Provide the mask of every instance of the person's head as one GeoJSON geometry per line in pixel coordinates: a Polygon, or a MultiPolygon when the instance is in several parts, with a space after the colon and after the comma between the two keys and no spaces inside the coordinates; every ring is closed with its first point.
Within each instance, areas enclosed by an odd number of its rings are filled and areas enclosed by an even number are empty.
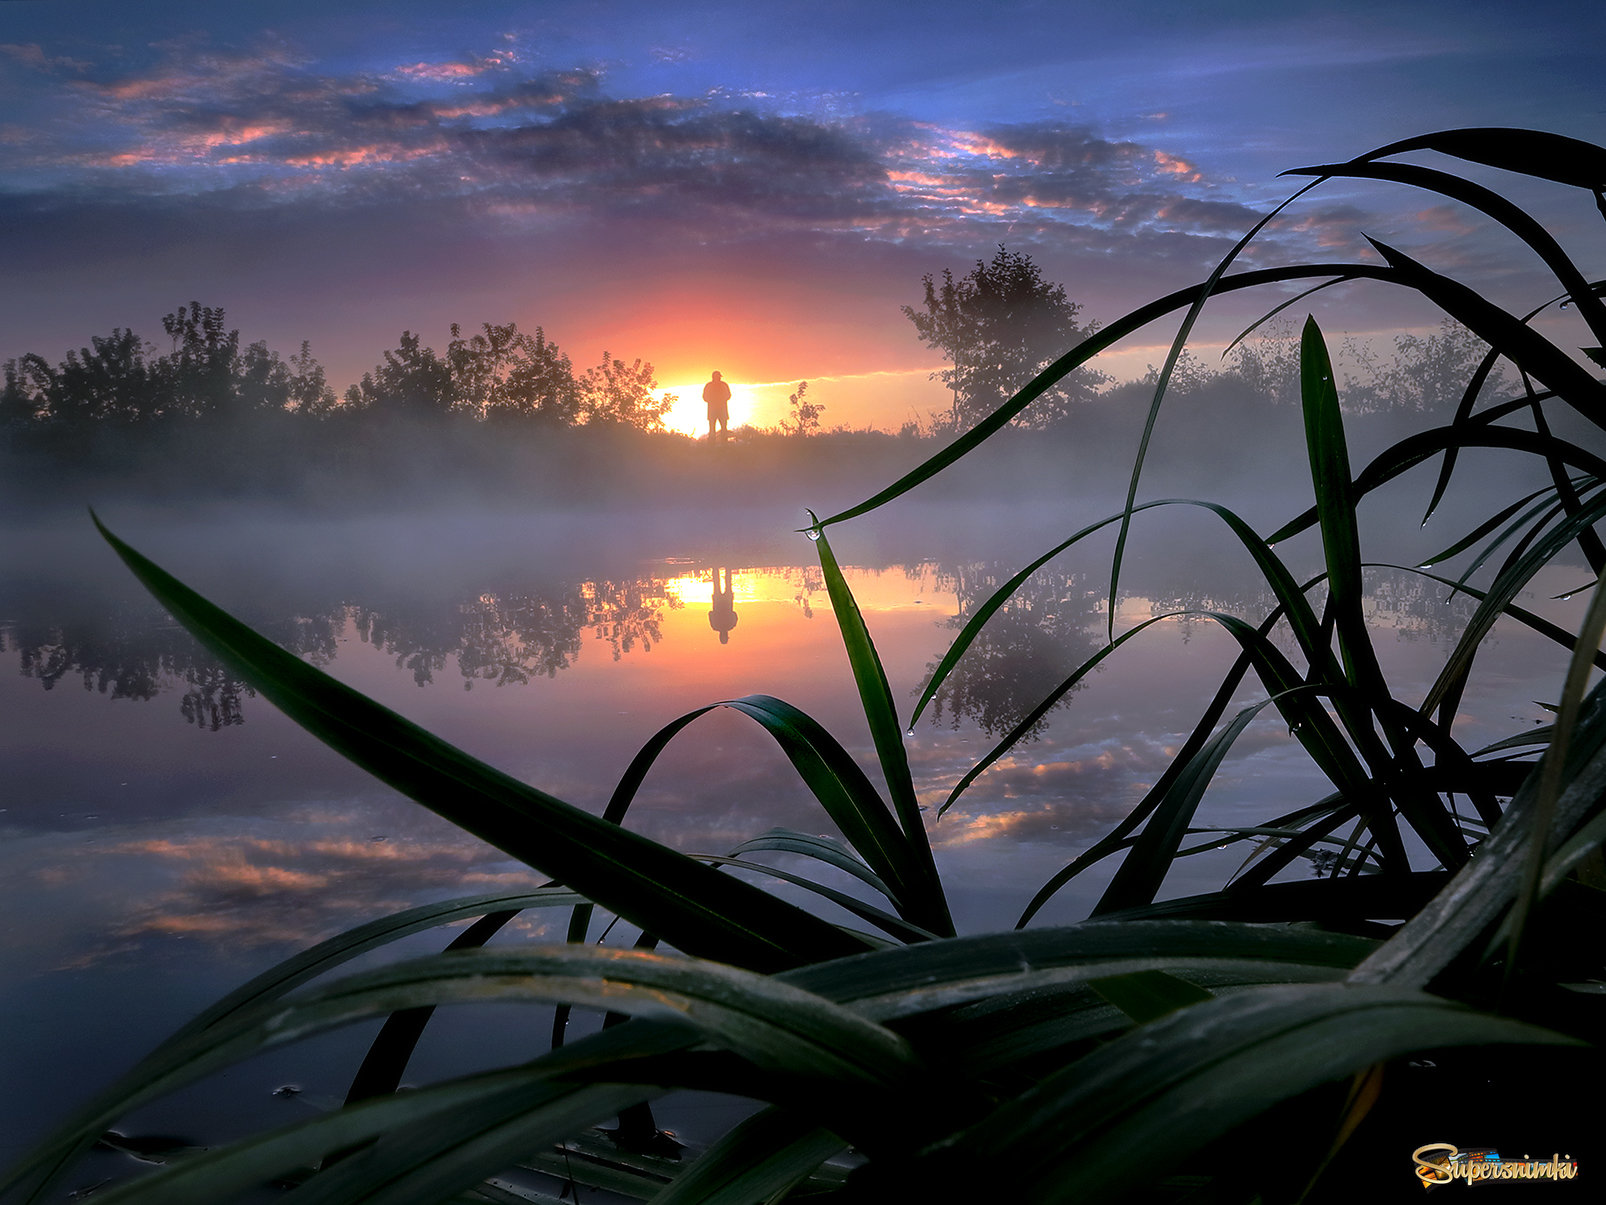
{"type": "Polygon", "coordinates": [[[721,373],[717,370],[712,372],[712,379],[716,381],[721,380],[721,373]]]}

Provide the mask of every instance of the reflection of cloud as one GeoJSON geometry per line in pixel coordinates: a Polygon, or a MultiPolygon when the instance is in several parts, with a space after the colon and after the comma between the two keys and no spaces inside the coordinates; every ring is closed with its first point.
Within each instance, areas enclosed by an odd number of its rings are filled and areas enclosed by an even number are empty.
{"type": "MultiPolygon", "coordinates": [[[[404,907],[423,896],[533,887],[545,881],[532,870],[499,869],[500,856],[467,838],[441,843],[385,839],[317,838],[302,842],[279,838],[195,836],[124,841],[97,851],[97,856],[164,873],[164,886],[130,915],[114,936],[121,950],[148,936],[207,938],[242,948],[311,943],[357,921],[404,907]]],[[[104,946],[84,959],[91,962],[111,951],[104,946]]],[[[101,865],[102,873],[122,873],[101,865]]]]}

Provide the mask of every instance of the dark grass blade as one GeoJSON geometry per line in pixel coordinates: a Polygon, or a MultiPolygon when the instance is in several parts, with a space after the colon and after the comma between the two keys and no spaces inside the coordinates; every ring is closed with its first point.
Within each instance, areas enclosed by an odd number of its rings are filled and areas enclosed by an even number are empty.
{"type": "Polygon", "coordinates": [[[1417,150],[1431,150],[1462,159],[1593,191],[1606,189],[1606,149],[1589,142],[1549,132],[1520,128],[1496,127],[1471,127],[1440,131],[1390,143],[1357,157],[1357,161],[1367,161],[1417,150]]]}
{"type": "Polygon", "coordinates": [[[831,838],[784,828],[776,827],[757,837],[745,841],[728,852],[734,857],[751,852],[771,851],[797,854],[823,862],[857,878],[890,900],[893,896],[886,884],[848,848],[831,838]]]}
{"type": "Polygon", "coordinates": [[[793,1113],[771,1108],[754,1115],[732,1128],[653,1199],[653,1205],[745,1205],[778,1199],[778,1195],[807,1178],[822,1162],[845,1150],[846,1144],[828,1130],[793,1113]]]}
{"type": "Polygon", "coordinates": [[[1439,707],[1452,711],[1468,676],[1473,659],[1495,621],[1510,605],[1512,600],[1555,555],[1575,539],[1578,528],[1606,518],[1606,494],[1578,514],[1567,519],[1537,541],[1521,560],[1500,574],[1490,586],[1448,659],[1445,666],[1425,697],[1421,709],[1426,712],[1439,707]]]}
{"type": "MultiPolygon", "coordinates": [[[[577,1128],[601,1120],[644,1094],[635,1086],[554,1085],[531,1073],[501,1072],[402,1094],[323,1116],[202,1154],[94,1196],[113,1205],[211,1205],[244,1198],[263,1184],[313,1166],[332,1153],[401,1132],[416,1143],[420,1131],[451,1141],[461,1141],[459,1130],[472,1130],[517,1117],[530,1126],[519,1137],[539,1145],[560,1139],[577,1128]]],[[[395,1164],[376,1173],[370,1165],[341,1172],[341,1192],[361,1192],[355,1172],[364,1172],[372,1188],[404,1173],[406,1168],[395,1164]]],[[[333,1177],[315,1176],[283,1200],[304,1202],[335,1187],[333,1177]]],[[[460,1157],[460,1186],[472,1185],[486,1173],[460,1157]]]]}
{"type": "Polygon", "coordinates": [[[1026,734],[1072,689],[1120,646],[1152,624],[1190,612],[1175,612],[1153,617],[1134,626],[1103,647],[1079,666],[962,776],[938,811],[939,817],[947,811],[973,782],[1014,746],[1026,734]]]}
{"type": "Polygon", "coordinates": [[[1521,370],[1534,376],[1597,427],[1606,427],[1606,387],[1527,324],[1487,300],[1461,282],[1434,272],[1409,256],[1375,239],[1367,240],[1400,275],[1401,283],[1419,292],[1497,350],[1521,370]]]}
{"type": "Polygon", "coordinates": [[[1175,336],[1157,380],[1155,391],[1135,455],[1112,561],[1108,613],[1108,638],[1113,639],[1119,581],[1133,510],[1143,466],[1161,405],[1173,371],[1204,305],[1214,292],[1229,266],[1262,229],[1298,198],[1322,181],[1313,181],[1283,202],[1262,218],[1234,245],[1213,270],[1192,300],[1175,336]]]}
{"type": "Polygon", "coordinates": [[[1551,849],[1553,821],[1564,778],[1566,762],[1593,667],[1592,653],[1599,649],[1606,626],[1606,586],[1597,586],[1583,621],[1559,699],[1552,741],[1537,769],[1532,816],[1521,881],[1507,922],[1510,931],[1506,955],[1505,981],[1508,989],[1517,970],[1528,918],[1539,897],[1541,876],[1551,849]]]}
{"type": "Polygon", "coordinates": [[[1301,356],[1302,402],[1308,454],[1327,571],[1329,612],[1333,615],[1346,677],[1351,687],[1374,703],[1387,698],[1387,689],[1366,629],[1358,526],[1346,443],[1331,363],[1318,325],[1309,317],[1303,330],[1301,356]]]}
{"type": "Polygon", "coordinates": [[[863,1175],[853,1202],[881,1199],[894,1185],[899,1199],[1003,1199],[1034,1202],[1121,1200],[1170,1169],[1185,1166],[1192,1154],[1278,1103],[1382,1061],[1424,1049],[1501,1044],[1528,1046],[1576,1044],[1576,1040],[1530,1025],[1476,1013],[1425,993],[1313,985],[1257,988],[1205,1002],[1124,1034],[995,1110],[954,1140],[943,1141],[913,1160],[883,1163],[863,1175]]]}
{"type": "Polygon", "coordinates": [[[106,530],[95,520],[105,539],[152,594],[216,656],[304,728],[356,764],[453,823],[688,952],[767,970],[854,952],[856,941],[806,912],[497,771],[282,650],[189,589],[106,530]]]}
{"type": "Polygon", "coordinates": [[[947,936],[955,931],[932,854],[910,772],[904,737],[882,663],[860,612],[822,529],[817,525],[808,533],[816,545],[823,576],[856,684],[859,697],[907,851],[920,872],[922,888],[906,917],[931,931],[947,936]]]}
{"type": "Polygon", "coordinates": [[[1228,725],[1191,758],[1171,790],[1161,801],[1120,865],[1092,914],[1096,917],[1152,903],[1176,857],[1180,844],[1208,785],[1235,740],[1264,708],[1280,700],[1270,698],[1239,712],[1228,725]]]}
{"type": "Polygon", "coordinates": [[[1591,290],[1589,283],[1556,240],[1537,220],[1504,196],[1463,177],[1416,165],[1359,160],[1353,162],[1292,169],[1281,175],[1376,179],[1418,188],[1458,201],[1487,215],[1524,241],[1542,260],[1564,290],[1573,299],[1597,339],[1606,340],[1606,308],[1591,290]]]}
{"type": "Polygon", "coordinates": [[[622,776],[605,815],[622,820],[652,765],[674,737],[696,719],[720,707],[737,711],[759,723],[783,751],[812,795],[876,876],[895,905],[911,920],[925,907],[929,873],[888,810],[887,805],[857,762],[826,729],[801,710],[773,696],[755,694],[699,708],[665,725],[638,752],[622,776]]]}
{"type": "MultiPolygon", "coordinates": [[[[1530,773],[1506,810],[1504,820],[1480,846],[1479,854],[1456,874],[1451,883],[1351,975],[1353,982],[1425,987],[1434,982],[1453,962],[1481,948],[1486,935],[1510,908],[1521,885],[1527,844],[1532,836],[1540,782],[1538,773],[1530,773]]],[[[1552,811],[1551,833],[1565,834],[1601,811],[1601,800],[1606,797],[1606,687],[1597,685],[1591,692],[1573,729],[1562,775],[1562,789],[1552,811]]]]}
{"type": "MultiPolygon", "coordinates": [[[[1546,439],[1534,432],[1491,425],[1489,411],[1473,418],[1474,429],[1435,428],[1406,437],[1378,454],[1354,480],[1354,496],[1358,500],[1451,446],[1497,448],[1534,454],[1543,458],[1553,454],[1566,463],[1595,477],[1606,479],[1606,459],[1579,445],[1555,438],[1546,439]]],[[[1267,537],[1267,542],[1275,545],[1315,525],[1318,516],[1313,505],[1267,537]]]]}
{"type": "Polygon", "coordinates": [[[696,855],[700,861],[747,871],[756,874],[775,878],[801,887],[841,907],[855,916],[876,926],[898,942],[933,940],[936,935],[845,893],[798,874],[765,864],[739,858],[713,855],[696,855]]]}
{"type": "Polygon", "coordinates": [[[201,1012],[167,1039],[174,1042],[225,1020],[243,1010],[282,996],[296,987],[359,956],[413,934],[461,920],[516,909],[570,906],[581,897],[562,888],[541,888],[533,891],[491,894],[426,904],[369,922],[325,940],[274,966],[201,1012]]]}
{"type": "Polygon", "coordinates": [[[1156,1020],[1178,1010],[1213,999],[1212,993],[1176,975],[1156,970],[1151,970],[1092,980],[1090,986],[1102,997],[1131,1019],[1141,1024],[1156,1020]]]}

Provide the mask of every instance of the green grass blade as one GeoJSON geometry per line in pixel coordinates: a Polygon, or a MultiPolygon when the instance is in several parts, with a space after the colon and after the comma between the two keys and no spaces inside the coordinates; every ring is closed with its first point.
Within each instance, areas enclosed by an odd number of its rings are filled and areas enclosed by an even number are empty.
{"type": "MultiPolygon", "coordinates": [[[[1458,871],[1451,883],[1352,974],[1353,982],[1425,987],[1456,959],[1481,946],[1484,938],[1516,899],[1523,875],[1526,847],[1533,834],[1533,817],[1540,785],[1539,775],[1531,772],[1507,808],[1502,822],[1480,846],[1479,855],[1458,871]]],[[[1562,789],[1553,806],[1550,834],[1565,835],[1600,811],[1601,800],[1606,797],[1606,688],[1596,685],[1575,724],[1562,776],[1562,789]]]]}
{"type": "Polygon", "coordinates": [[[1235,740],[1264,708],[1278,700],[1268,699],[1240,711],[1227,726],[1192,757],[1173,787],[1160,802],[1092,912],[1096,916],[1152,903],[1170,869],[1187,828],[1208,785],[1235,740]]]}
{"type": "Polygon", "coordinates": [[[1505,978],[1508,988],[1516,972],[1528,918],[1539,897],[1542,874],[1551,850],[1553,820],[1561,792],[1567,757],[1594,664],[1592,654],[1599,650],[1606,627],[1606,584],[1597,585],[1581,627],[1558,703],[1553,738],[1538,767],[1529,837],[1525,853],[1522,879],[1507,921],[1510,932],[1507,948],[1505,978]]]}
{"type": "Polygon", "coordinates": [[[801,710],[773,696],[756,694],[699,708],[665,725],[636,754],[616,789],[605,816],[622,820],[653,763],[672,739],[692,721],[717,708],[729,708],[758,722],[783,751],[812,795],[881,882],[889,897],[909,919],[915,919],[926,903],[928,873],[890,813],[886,804],[857,762],[825,728],[801,710]]]}
{"type": "Polygon", "coordinates": [[[900,725],[885,673],[871,636],[823,531],[817,526],[809,532],[816,545],[825,583],[854,677],[860,701],[907,849],[921,870],[924,888],[919,899],[919,907],[910,911],[908,918],[941,935],[952,935],[954,926],[936,869],[909,768],[903,730],[900,725]]]}
{"type": "Polygon", "coordinates": [[[1320,329],[1313,318],[1308,318],[1302,333],[1301,362],[1301,393],[1308,454],[1327,571],[1329,610],[1333,617],[1349,685],[1376,703],[1387,698],[1387,689],[1366,628],[1358,526],[1346,443],[1333,370],[1320,329]]]}
{"type": "Polygon", "coordinates": [[[733,857],[752,852],[772,851],[796,854],[823,862],[855,877],[889,899],[893,898],[890,889],[859,857],[841,843],[829,837],[776,827],[757,837],[744,841],[729,852],[733,857]]]}
{"type": "MultiPolygon", "coordinates": [[[[636,1086],[554,1085],[528,1072],[501,1072],[417,1090],[331,1113],[176,1163],[100,1195],[110,1205],[216,1205],[221,1201],[241,1199],[259,1186],[296,1170],[312,1167],[328,1155],[402,1131],[415,1143],[420,1133],[458,1140],[461,1127],[487,1125],[492,1119],[541,1117],[541,1134],[532,1136],[538,1146],[605,1118],[644,1094],[636,1086]]],[[[354,1172],[366,1173],[367,1187],[377,1188],[405,1169],[395,1166],[381,1169],[347,1160],[339,1188],[354,1195],[364,1189],[354,1172]]],[[[335,1172],[316,1175],[286,1200],[301,1201],[334,1187],[335,1172]]],[[[471,1184],[507,1163],[465,1167],[461,1184],[471,1184]]]]}
{"type": "Polygon", "coordinates": [[[207,1028],[243,1010],[282,996],[300,985],[359,956],[416,933],[472,917],[536,907],[568,907],[583,898],[563,888],[542,888],[531,891],[489,894],[422,905],[366,923],[317,944],[272,967],[201,1012],[167,1039],[173,1042],[207,1028]]]}
{"type": "Polygon", "coordinates": [[[1093,990],[1131,1019],[1141,1024],[1156,1020],[1173,1012],[1212,999],[1212,993],[1174,974],[1157,970],[1151,970],[1092,980],[1090,984],[1093,990]]]}
{"type": "Polygon", "coordinates": [[[814,958],[853,953],[855,941],[808,913],[497,771],[277,647],[170,576],[95,521],[103,536],[153,595],[215,655],[305,729],[356,764],[453,823],[688,952],[765,969],[776,969],[814,958]]]}
{"type": "Polygon", "coordinates": [[[1426,1048],[1504,1044],[1531,1046],[1576,1044],[1576,1039],[1510,1020],[1479,1014],[1424,993],[1315,985],[1258,988],[1202,1003],[1128,1032],[1003,1105],[954,1140],[943,1142],[912,1162],[882,1164],[865,1176],[863,1201],[895,1185],[901,1200],[934,1192],[942,1199],[1003,1199],[1033,1203],[1123,1199],[1209,1144],[1279,1103],[1381,1061],[1426,1048]]]}
{"type": "Polygon", "coordinates": [[[746,1205],[778,1199],[778,1195],[807,1178],[822,1162],[846,1150],[846,1143],[811,1120],[772,1107],[752,1116],[731,1129],[654,1198],[651,1205],[746,1205]]]}
{"type": "Polygon", "coordinates": [[[1152,624],[1189,612],[1175,612],[1153,617],[1134,626],[1101,648],[1079,666],[962,776],[938,811],[939,817],[949,809],[972,783],[1006,753],[1079,682],[1120,646],[1152,624]]]}
{"type": "Polygon", "coordinates": [[[933,940],[936,935],[845,893],[795,873],[761,863],[730,856],[706,855],[697,855],[698,860],[715,865],[725,866],[775,878],[801,887],[841,907],[852,914],[874,925],[899,942],[933,940]]]}

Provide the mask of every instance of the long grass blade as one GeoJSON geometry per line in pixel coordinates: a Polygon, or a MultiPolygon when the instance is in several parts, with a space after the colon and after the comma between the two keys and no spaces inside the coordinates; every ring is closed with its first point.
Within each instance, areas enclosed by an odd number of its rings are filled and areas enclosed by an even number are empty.
{"type": "Polygon", "coordinates": [[[907,916],[923,927],[946,936],[955,931],[936,868],[909,767],[904,737],[883,667],[867,627],[822,529],[817,525],[808,533],[815,543],[828,592],[884,778],[908,853],[920,868],[922,891],[907,916]]]}
{"type": "Polygon", "coordinates": [[[1401,282],[1432,301],[1517,366],[1554,390],[1556,395],[1597,427],[1606,427],[1606,387],[1526,323],[1488,301],[1461,282],[1434,272],[1409,256],[1375,239],[1367,240],[1400,275],[1401,282]]]}
{"type": "Polygon", "coordinates": [[[1591,290],[1590,285],[1554,237],[1526,211],[1496,192],[1463,177],[1415,165],[1361,160],[1292,169],[1281,175],[1376,179],[1419,188],[1460,202],[1482,212],[1522,239],[1542,260],[1575,303],[1596,338],[1606,340],[1606,308],[1591,290]]]}
{"type": "Polygon", "coordinates": [[[99,531],[149,591],[215,655],[310,733],[393,787],[475,835],[688,952],[765,969],[777,969],[816,957],[833,957],[855,951],[854,940],[802,910],[493,769],[281,649],[182,584],[99,525],[99,531]]]}

